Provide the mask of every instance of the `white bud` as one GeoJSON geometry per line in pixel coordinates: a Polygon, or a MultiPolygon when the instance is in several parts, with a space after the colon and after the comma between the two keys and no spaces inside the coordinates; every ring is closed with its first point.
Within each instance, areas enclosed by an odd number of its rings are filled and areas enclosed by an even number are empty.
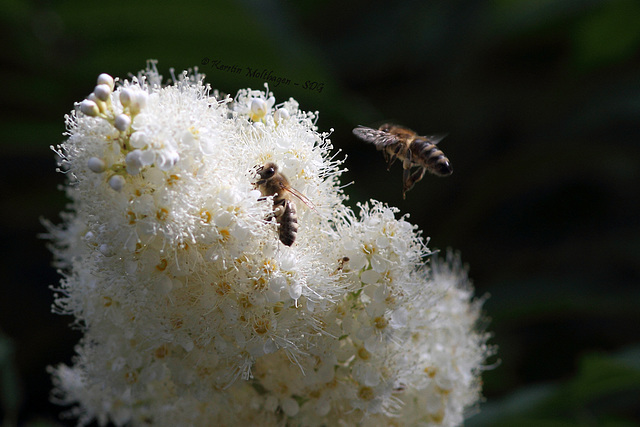
{"type": "Polygon", "coordinates": [[[281,407],[283,411],[286,415],[290,417],[294,417],[299,411],[299,406],[297,402],[297,401],[290,397],[286,397],[281,399],[281,407]]]}
{"type": "Polygon", "coordinates": [[[80,104],[80,111],[84,114],[88,116],[94,117],[100,114],[100,110],[98,106],[94,101],[88,99],[84,99],[80,104]]]}
{"type": "Polygon", "coordinates": [[[317,403],[315,405],[315,411],[318,416],[325,416],[329,413],[331,409],[331,405],[329,399],[325,398],[320,398],[322,399],[318,399],[317,403]]]}
{"type": "Polygon", "coordinates": [[[110,87],[106,84],[100,84],[95,87],[95,88],[93,92],[98,99],[102,101],[107,101],[112,91],[110,87]]]}
{"type": "Polygon", "coordinates": [[[263,99],[259,98],[254,98],[251,104],[252,120],[259,120],[266,115],[267,111],[267,103],[263,99]]]}
{"type": "Polygon", "coordinates": [[[131,119],[128,115],[124,114],[119,114],[115,119],[115,120],[114,124],[116,128],[122,132],[125,132],[129,127],[131,123],[131,119]]]}
{"type": "Polygon", "coordinates": [[[135,274],[138,268],[138,262],[137,262],[133,260],[126,260],[124,265],[125,269],[125,273],[128,275],[132,275],[135,274]]]}
{"type": "Polygon", "coordinates": [[[159,280],[154,281],[154,290],[158,293],[162,295],[166,295],[167,294],[172,290],[173,286],[172,280],[167,276],[166,275],[162,276],[158,279],[159,280]]]}
{"type": "Polygon", "coordinates": [[[88,245],[92,247],[94,247],[98,245],[96,237],[94,233],[90,231],[88,231],[82,238],[84,242],[88,245]]]}
{"type": "Polygon", "coordinates": [[[98,106],[100,113],[105,113],[107,108],[107,104],[96,96],[95,93],[91,93],[86,99],[90,101],[92,101],[98,106]]]}
{"type": "Polygon", "coordinates": [[[109,180],[109,185],[113,190],[117,191],[121,191],[125,184],[125,180],[123,176],[119,175],[113,175],[109,180]]]}
{"type": "Polygon", "coordinates": [[[90,170],[96,173],[101,173],[105,171],[105,162],[101,159],[97,157],[91,157],[88,161],[88,166],[90,170]]]}
{"type": "Polygon", "coordinates": [[[279,108],[274,114],[274,119],[276,123],[281,123],[281,122],[290,118],[290,115],[287,109],[283,108],[279,108]]]}
{"type": "Polygon", "coordinates": [[[108,85],[113,91],[114,87],[114,81],[113,77],[106,73],[103,73],[98,76],[97,83],[99,84],[97,85],[104,84],[108,85]]]}
{"type": "Polygon", "coordinates": [[[134,95],[133,94],[131,90],[126,88],[121,90],[120,95],[120,101],[123,107],[125,107],[129,106],[134,95]]]}
{"type": "Polygon", "coordinates": [[[265,400],[264,402],[264,406],[265,410],[272,412],[275,412],[278,406],[278,399],[275,395],[269,394],[265,400]]]}
{"type": "Polygon", "coordinates": [[[114,254],[114,252],[111,247],[107,244],[101,244],[98,248],[98,249],[104,256],[109,257],[113,256],[114,254]]]}

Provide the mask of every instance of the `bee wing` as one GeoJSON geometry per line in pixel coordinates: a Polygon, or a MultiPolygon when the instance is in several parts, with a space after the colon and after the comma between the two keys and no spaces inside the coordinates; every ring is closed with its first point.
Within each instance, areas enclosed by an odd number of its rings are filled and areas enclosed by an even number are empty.
{"type": "Polygon", "coordinates": [[[314,204],[304,195],[295,189],[289,186],[286,186],[282,188],[287,191],[304,203],[306,205],[317,213],[318,212],[314,204]]]}
{"type": "Polygon", "coordinates": [[[352,130],[354,135],[367,142],[372,143],[380,147],[384,147],[400,142],[400,140],[397,136],[384,131],[363,126],[358,126],[352,130]]]}
{"type": "Polygon", "coordinates": [[[418,137],[426,140],[430,143],[436,145],[449,134],[445,133],[443,134],[439,134],[424,136],[423,136],[418,137]]]}

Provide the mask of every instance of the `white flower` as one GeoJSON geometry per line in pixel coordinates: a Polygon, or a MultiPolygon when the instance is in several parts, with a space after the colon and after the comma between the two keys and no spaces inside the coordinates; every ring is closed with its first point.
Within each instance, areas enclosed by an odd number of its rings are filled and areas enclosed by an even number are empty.
{"type": "MultiPolygon", "coordinates": [[[[235,99],[235,111],[243,115],[247,115],[252,121],[265,123],[269,118],[273,121],[273,117],[270,116],[271,110],[275,103],[275,98],[271,92],[266,93],[259,91],[249,89],[245,90],[240,90],[235,99]]],[[[265,83],[265,86],[268,91],[268,87],[265,83]]]]}
{"type": "Polygon", "coordinates": [[[57,402],[75,405],[79,423],[153,425],[458,425],[480,396],[479,374],[489,353],[486,334],[476,329],[481,303],[472,301],[472,290],[456,258],[424,264],[430,253],[415,227],[397,215],[397,210],[375,201],[359,206],[359,216],[346,206],[339,182],[340,162],[333,156],[328,134],[315,131],[316,114],[302,111],[292,98],[276,107],[273,93],[241,89],[233,102],[217,100],[199,74],[182,73],[173,85],[163,87],[154,64],[135,78],[120,82],[103,73],[98,79],[98,88],[67,117],[67,140],[56,149],[69,179],[66,190],[72,204],[59,228],[47,223],[53,241],[56,264],[64,276],[56,293],[55,312],[73,315],[85,334],[73,366],[52,368],[57,402]],[[294,198],[299,229],[293,246],[280,244],[278,221],[272,218],[273,197],[263,198],[255,186],[257,167],[274,161],[293,187],[314,202],[313,210],[294,198]]]}

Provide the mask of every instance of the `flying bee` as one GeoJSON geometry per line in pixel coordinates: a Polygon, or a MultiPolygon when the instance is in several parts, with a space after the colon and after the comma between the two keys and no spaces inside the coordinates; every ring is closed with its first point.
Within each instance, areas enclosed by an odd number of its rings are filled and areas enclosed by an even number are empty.
{"type": "Polygon", "coordinates": [[[405,193],[412,189],[414,185],[424,177],[426,171],[438,176],[449,176],[453,171],[449,159],[436,146],[446,135],[421,136],[406,127],[392,124],[384,124],[377,129],[361,126],[353,129],[353,133],[362,140],[374,144],[378,150],[382,151],[388,164],[387,171],[399,157],[403,163],[403,198],[407,198],[405,193]],[[410,172],[413,167],[417,167],[416,171],[410,172]]]}
{"type": "Polygon", "coordinates": [[[273,196],[273,200],[274,208],[270,218],[275,217],[276,221],[279,225],[279,238],[282,243],[287,246],[291,246],[295,241],[298,228],[298,223],[295,205],[290,197],[292,195],[296,197],[312,209],[314,208],[313,204],[302,194],[290,186],[288,179],[279,171],[279,167],[274,162],[269,162],[257,169],[257,173],[259,177],[258,181],[254,183],[255,187],[260,190],[263,197],[273,196]]]}

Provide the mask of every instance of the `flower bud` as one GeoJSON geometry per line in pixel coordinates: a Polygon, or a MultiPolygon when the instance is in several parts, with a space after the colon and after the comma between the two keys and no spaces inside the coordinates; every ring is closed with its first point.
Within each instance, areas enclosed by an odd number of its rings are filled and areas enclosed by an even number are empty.
{"type": "Polygon", "coordinates": [[[113,77],[106,73],[103,73],[98,76],[97,83],[98,85],[105,84],[112,90],[114,89],[114,81],[113,77]]]}
{"type": "Polygon", "coordinates": [[[101,173],[105,171],[105,163],[102,159],[95,157],[91,157],[88,161],[88,165],[89,169],[95,173],[101,173]]]}
{"type": "Polygon", "coordinates": [[[123,176],[119,175],[113,175],[109,180],[109,186],[114,190],[120,192],[124,186],[126,181],[125,180],[123,176]]]}
{"type": "Polygon", "coordinates": [[[93,92],[98,99],[106,102],[109,98],[110,95],[112,91],[110,87],[106,84],[100,84],[95,87],[94,92],[93,92]]]}
{"type": "Polygon", "coordinates": [[[99,115],[100,111],[100,110],[98,106],[95,102],[88,99],[84,99],[80,104],[80,111],[84,114],[88,116],[94,117],[99,115]]]}
{"type": "Polygon", "coordinates": [[[124,114],[119,114],[115,119],[114,125],[119,131],[124,132],[128,129],[131,123],[131,119],[128,115],[124,114]]]}
{"type": "Polygon", "coordinates": [[[107,107],[106,103],[98,98],[95,94],[96,93],[91,93],[86,99],[95,103],[96,104],[98,108],[100,113],[105,113],[107,108],[107,107]]]}
{"type": "Polygon", "coordinates": [[[120,101],[123,107],[128,107],[130,104],[133,97],[133,92],[129,89],[126,88],[121,90],[120,95],[120,101]]]}
{"type": "Polygon", "coordinates": [[[281,122],[290,118],[290,114],[286,108],[279,108],[274,114],[274,119],[277,124],[281,123],[281,122]]]}

